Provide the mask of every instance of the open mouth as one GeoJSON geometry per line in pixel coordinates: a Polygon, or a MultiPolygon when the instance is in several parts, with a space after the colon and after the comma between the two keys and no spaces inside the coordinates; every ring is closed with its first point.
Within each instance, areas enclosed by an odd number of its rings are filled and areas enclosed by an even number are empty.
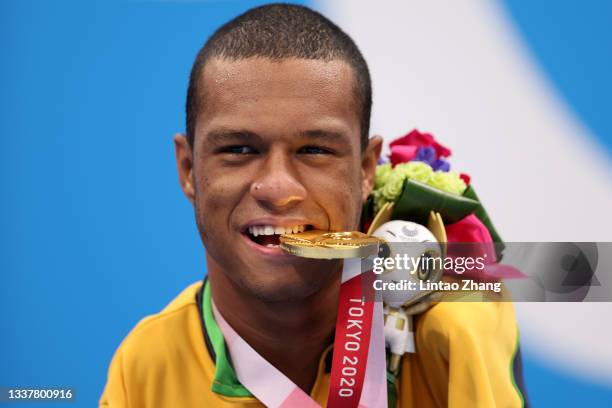
{"type": "Polygon", "coordinates": [[[245,231],[245,235],[254,242],[259,245],[270,248],[279,247],[280,241],[280,236],[284,234],[299,233],[311,229],[313,226],[301,224],[302,225],[286,226],[284,227],[268,225],[255,225],[251,226],[245,231]]]}

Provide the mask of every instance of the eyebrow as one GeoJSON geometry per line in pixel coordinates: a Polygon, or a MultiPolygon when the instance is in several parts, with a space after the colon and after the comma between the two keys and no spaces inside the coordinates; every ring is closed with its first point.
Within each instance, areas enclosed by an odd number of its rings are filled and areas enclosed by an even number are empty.
{"type": "Polygon", "coordinates": [[[206,134],[205,137],[210,141],[220,143],[226,142],[247,141],[257,141],[261,140],[260,136],[250,131],[239,129],[217,129],[219,130],[214,130],[206,134]]]}
{"type": "MultiPolygon", "coordinates": [[[[236,142],[254,142],[263,140],[258,134],[244,129],[218,129],[210,132],[205,135],[206,139],[213,143],[236,142]]],[[[318,139],[330,142],[346,143],[350,140],[345,133],[319,129],[301,131],[296,136],[302,139],[316,140],[318,139]]]]}
{"type": "Polygon", "coordinates": [[[345,133],[332,131],[320,130],[308,130],[306,131],[300,132],[299,137],[306,139],[323,139],[327,141],[334,142],[347,142],[349,141],[348,137],[345,133]]]}

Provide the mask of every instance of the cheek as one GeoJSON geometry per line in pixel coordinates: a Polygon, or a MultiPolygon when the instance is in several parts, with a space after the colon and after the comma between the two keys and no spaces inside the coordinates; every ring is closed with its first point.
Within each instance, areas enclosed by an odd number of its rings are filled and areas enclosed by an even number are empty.
{"type": "Polygon", "coordinates": [[[223,208],[223,202],[227,201],[228,191],[226,186],[218,181],[211,181],[216,179],[215,178],[203,177],[202,180],[197,180],[197,185],[198,189],[197,194],[197,198],[199,199],[202,211],[209,211],[210,214],[214,213],[223,208]]]}
{"type": "Polygon", "coordinates": [[[310,190],[312,192],[317,191],[316,201],[321,205],[329,217],[330,227],[333,230],[353,230],[357,228],[361,211],[361,181],[359,169],[352,166],[342,166],[333,172],[317,177],[311,178],[312,182],[310,190]]]}
{"type": "Polygon", "coordinates": [[[240,195],[240,187],[236,182],[231,183],[223,180],[223,177],[219,177],[210,171],[210,176],[196,177],[196,197],[195,204],[197,223],[203,239],[219,239],[228,223],[230,213],[235,206],[236,201],[240,195]]]}

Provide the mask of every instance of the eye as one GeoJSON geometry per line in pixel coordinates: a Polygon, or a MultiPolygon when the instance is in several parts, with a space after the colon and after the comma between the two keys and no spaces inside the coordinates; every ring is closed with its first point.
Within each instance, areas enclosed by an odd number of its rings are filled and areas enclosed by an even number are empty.
{"type": "Polygon", "coordinates": [[[242,155],[253,154],[257,153],[256,150],[249,146],[245,145],[231,145],[233,146],[228,146],[219,148],[218,151],[220,153],[226,153],[238,155],[242,155]]]}
{"type": "Polygon", "coordinates": [[[321,154],[332,154],[332,151],[328,149],[322,147],[316,146],[304,146],[298,150],[298,154],[312,154],[316,155],[321,154]]]}

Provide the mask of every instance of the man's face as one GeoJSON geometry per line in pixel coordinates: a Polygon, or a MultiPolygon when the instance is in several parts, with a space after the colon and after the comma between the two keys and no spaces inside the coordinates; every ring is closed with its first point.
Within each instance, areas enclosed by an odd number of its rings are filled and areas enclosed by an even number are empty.
{"type": "Polygon", "coordinates": [[[207,252],[209,273],[224,273],[236,284],[264,300],[288,300],[306,297],[323,287],[340,269],[339,261],[321,261],[299,258],[285,253],[278,247],[278,237],[282,233],[307,229],[336,230],[356,230],[358,226],[362,203],[371,188],[376,159],[380,151],[380,139],[376,137],[364,153],[360,146],[360,108],[354,94],[354,75],[350,65],[340,60],[329,61],[294,59],[275,61],[263,58],[250,58],[234,61],[214,59],[206,63],[200,84],[201,109],[197,117],[194,146],[190,150],[184,137],[176,137],[177,159],[184,191],[194,204],[198,227],[207,252]]]}

